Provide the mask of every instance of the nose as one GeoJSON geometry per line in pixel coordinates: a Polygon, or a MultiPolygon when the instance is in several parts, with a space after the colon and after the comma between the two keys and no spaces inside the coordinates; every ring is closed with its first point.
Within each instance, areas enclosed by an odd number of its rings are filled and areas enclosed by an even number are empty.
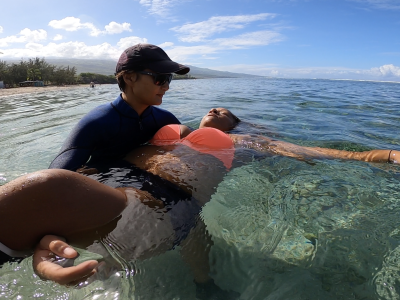
{"type": "Polygon", "coordinates": [[[209,113],[213,113],[218,114],[218,112],[216,108],[211,108],[211,111],[210,109],[209,113]]]}
{"type": "Polygon", "coordinates": [[[169,83],[167,80],[161,87],[162,89],[166,91],[169,90],[169,83]]]}

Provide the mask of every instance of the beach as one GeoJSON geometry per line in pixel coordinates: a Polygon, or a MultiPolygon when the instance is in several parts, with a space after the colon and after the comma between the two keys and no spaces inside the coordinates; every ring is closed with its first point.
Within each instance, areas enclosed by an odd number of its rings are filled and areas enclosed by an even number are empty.
{"type": "Polygon", "coordinates": [[[89,87],[89,85],[84,84],[86,85],[76,85],[58,86],[54,86],[34,87],[22,87],[14,88],[0,89],[0,97],[5,96],[17,95],[21,94],[42,93],[40,92],[58,91],[68,89],[87,87],[89,87]]]}

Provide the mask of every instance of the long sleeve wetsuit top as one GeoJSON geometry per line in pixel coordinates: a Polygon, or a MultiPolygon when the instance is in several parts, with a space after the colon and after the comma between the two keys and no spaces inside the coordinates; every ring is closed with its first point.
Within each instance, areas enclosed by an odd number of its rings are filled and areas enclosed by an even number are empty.
{"type": "Polygon", "coordinates": [[[125,102],[120,95],[117,99],[110,103],[98,106],[81,119],[72,131],[63,145],[59,153],[51,163],[49,168],[53,168],[66,169],[74,171],[86,164],[87,162],[94,163],[102,162],[121,159],[129,152],[133,149],[149,141],[159,129],[168,124],[180,124],[179,120],[171,113],[158,107],[150,106],[139,116],[136,111],[125,102]]]}

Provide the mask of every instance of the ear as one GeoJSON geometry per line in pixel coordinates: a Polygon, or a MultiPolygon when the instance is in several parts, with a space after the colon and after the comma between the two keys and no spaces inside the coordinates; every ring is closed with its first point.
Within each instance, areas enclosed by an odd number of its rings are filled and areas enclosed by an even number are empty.
{"type": "Polygon", "coordinates": [[[123,73],[123,78],[127,86],[133,87],[135,83],[137,80],[137,74],[135,73],[125,73],[124,75],[123,73]]]}

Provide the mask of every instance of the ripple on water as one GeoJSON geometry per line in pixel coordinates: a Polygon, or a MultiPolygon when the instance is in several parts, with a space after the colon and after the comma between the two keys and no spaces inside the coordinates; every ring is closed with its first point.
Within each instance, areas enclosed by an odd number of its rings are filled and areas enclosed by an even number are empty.
{"type": "MultiPolygon", "coordinates": [[[[399,168],[393,165],[338,161],[322,161],[304,162],[277,156],[256,156],[248,152],[251,164],[232,170],[218,187],[210,202],[205,206],[202,215],[213,238],[214,245],[211,249],[212,277],[219,286],[241,292],[243,299],[376,299],[398,299],[400,292],[398,267],[400,232],[399,216],[400,182],[399,168]]],[[[400,84],[394,84],[320,80],[305,80],[253,78],[174,81],[163,100],[162,108],[170,110],[184,123],[196,127],[205,113],[212,107],[227,106],[244,121],[239,127],[238,131],[264,134],[307,146],[325,146],[336,149],[367,150],[374,148],[397,148],[400,144],[399,136],[400,128],[400,84]]],[[[119,92],[116,85],[37,94],[0,98],[0,144],[1,184],[28,172],[46,168],[59,150],[68,133],[81,117],[96,106],[113,100],[119,92]]],[[[52,299],[164,299],[194,299],[195,287],[191,272],[180,256],[180,247],[160,255],[143,260],[121,261],[101,270],[90,283],[73,289],[42,281],[33,274],[30,258],[19,264],[7,264],[0,269],[0,297],[12,299],[18,297],[52,299]]],[[[114,169],[111,182],[107,181],[110,174],[99,175],[97,179],[111,185],[116,182],[125,182],[129,176],[124,170],[114,169]]],[[[115,257],[117,250],[128,251],[127,246],[114,244],[112,249],[102,249],[115,257]]]]}

